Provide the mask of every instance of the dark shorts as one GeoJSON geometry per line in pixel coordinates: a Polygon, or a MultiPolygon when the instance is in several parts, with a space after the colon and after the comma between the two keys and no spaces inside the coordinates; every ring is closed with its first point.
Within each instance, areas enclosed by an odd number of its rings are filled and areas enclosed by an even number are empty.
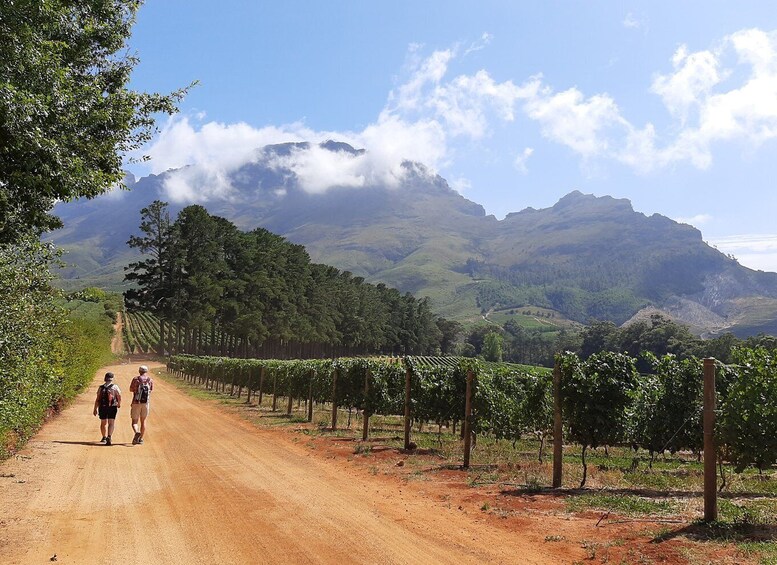
{"type": "Polygon", "coordinates": [[[118,407],[114,406],[108,407],[104,407],[100,406],[98,409],[99,418],[102,420],[111,419],[115,420],[117,415],[118,407]]]}

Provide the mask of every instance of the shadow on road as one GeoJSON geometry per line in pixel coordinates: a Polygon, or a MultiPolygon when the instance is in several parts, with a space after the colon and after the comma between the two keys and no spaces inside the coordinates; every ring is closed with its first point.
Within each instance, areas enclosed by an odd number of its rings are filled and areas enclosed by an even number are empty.
{"type": "MultiPolygon", "coordinates": [[[[102,443],[98,441],[94,442],[84,441],[74,441],[56,440],[52,443],[62,444],[75,445],[80,445],[94,447],[108,447],[102,443]]],[[[113,443],[111,447],[116,446],[132,447],[132,445],[128,443],[113,443]]]]}

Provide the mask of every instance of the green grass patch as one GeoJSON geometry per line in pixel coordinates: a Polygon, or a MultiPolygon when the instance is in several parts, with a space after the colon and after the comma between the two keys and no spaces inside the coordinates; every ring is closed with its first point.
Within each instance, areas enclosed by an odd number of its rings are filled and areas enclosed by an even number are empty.
{"type": "Polygon", "coordinates": [[[677,506],[673,501],[664,499],[658,500],[648,499],[634,495],[618,494],[593,493],[576,496],[572,496],[566,499],[566,509],[571,512],[581,512],[587,510],[596,510],[609,511],[628,516],[663,515],[670,514],[677,511],[677,506]]]}
{"type": "Polygon", "coordinates": [[[755,558],[759,560],[760,565],[777,565],[777,542],[771,541],[760,541],[756,542],[744,542],[736,544],[738,551],[745,557],[751,559],[755,558]]]}
{"type": "Polygon", "coordinates": [[[777,500],[771,499],[758,499],[742,501],[732,501],[725,499],[718,499],[718,521],[731,524],[745,526],[770,526],[777,525],[777,500]]]}

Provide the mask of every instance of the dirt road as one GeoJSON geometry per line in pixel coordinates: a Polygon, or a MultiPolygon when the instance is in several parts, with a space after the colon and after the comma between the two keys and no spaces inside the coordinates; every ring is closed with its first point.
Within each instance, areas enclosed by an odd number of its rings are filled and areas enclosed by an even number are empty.
{"type": "MultiPolygon", "coordinates": [[[[160,379],[156,379],[146,444],[132,447],[128,403],[120,410],[113,446],[99,445],[99,421],[90,413],[100,373],[89,390],[61,415],[47,424],[22,453],[0,465],[0,564],[48,563],[55,553],[60,564],[126,564],[371,563],[522,563],[570,563],[569,555],[548,555],[548,547],[514,532],[492,526],[433,499],[418,497],[399,485],[392,487],[311,454],[310,450],[272,431],[262,430],[203,401],[191,397],[160,379]]],[[[102,370],[113,370],[126,397],[136,365],[117,365],[102,370]]]]}

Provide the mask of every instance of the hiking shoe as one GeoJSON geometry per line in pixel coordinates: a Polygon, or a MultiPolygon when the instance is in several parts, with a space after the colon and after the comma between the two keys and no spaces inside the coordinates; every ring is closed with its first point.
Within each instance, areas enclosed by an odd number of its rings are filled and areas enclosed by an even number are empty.
{"type": "Polygon", "coordinates": [[[105,445],[109,446],[112,445],[111,438],[112,437],[108,436],[106,438],[105,445]]]}
{"type": "Polygon", "coordinates": [[[142,437],[140,437],[137,442],[137,444],[143,444],[144,442],[142,437]]]}
{"type": "Polygon", "coordinates": [[[105,436],[103,436],[100,441],[101,443],[105,443],[107,439],[107,437],[105,436]]]}
{"type": "Polygon", "coordinates": [[[136,432],[133,438],[132,443],[134,445],[140,443],[140,433],[138,432],[136,432]]]}

